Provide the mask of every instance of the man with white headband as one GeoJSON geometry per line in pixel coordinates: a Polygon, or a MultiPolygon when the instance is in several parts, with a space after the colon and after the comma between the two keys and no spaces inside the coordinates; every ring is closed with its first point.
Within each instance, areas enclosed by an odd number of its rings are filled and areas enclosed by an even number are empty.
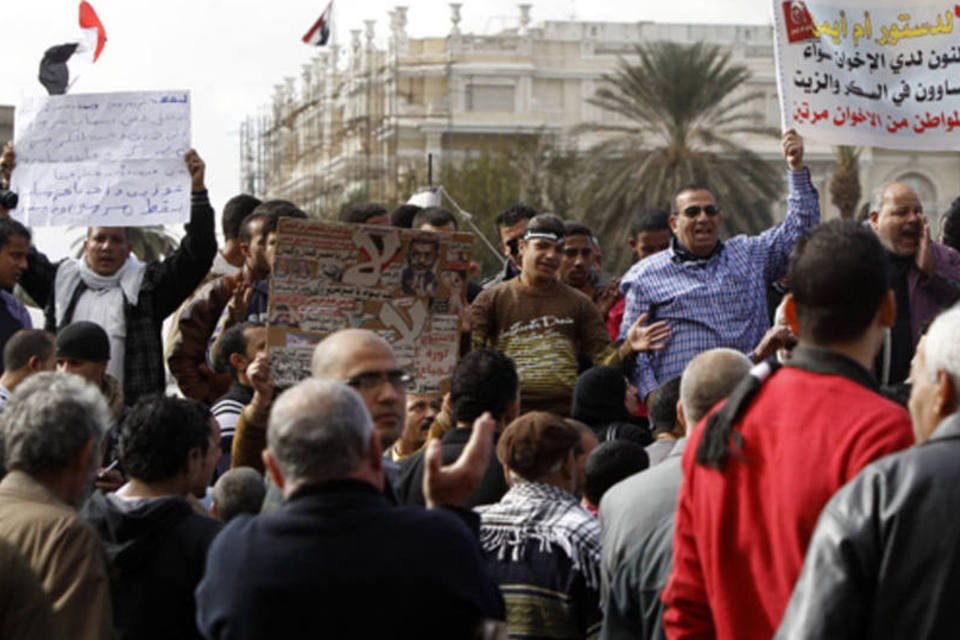
{"type": "Polygon", "coordinates": [[[521,411],[541,410],[569,416],[571,397],[581,365],[589,366],[594,363],[614,363],[626,360],[636,352],[661,348],[669,332],[663,322],[644,327],[645,317],[640,317],[627,333],[623,343],[615,347],[606,332],[602,316],[589,298],[557,279],[564,239],[564,222],[553,215],[543,213],[530,220],[519,246],[521,272],[519,277],[485,290],[475,300],[471,308],[473,348],[488,346],[503,352],[514,360],[520,379],[521,411]]]}

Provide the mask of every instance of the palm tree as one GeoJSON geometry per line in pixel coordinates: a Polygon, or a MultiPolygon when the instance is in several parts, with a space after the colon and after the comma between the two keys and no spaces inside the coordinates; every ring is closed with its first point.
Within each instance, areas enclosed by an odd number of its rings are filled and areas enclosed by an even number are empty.
{"type": "Polygon", "coordinates": [[[624,246],[630,214],[649,206],[669,207],[672,196],[679,187],[696,181],[708,184],[726,214],[725,221],[729,233],[756,232],[770,225],[769,204],[780,195],[783,185],[780,172],[737,138],[745,134],[777,136],[777,130],[761,125],[759,115],[749,107],[763,94],[742,90],[751,73],[746,67],[731,63],[731,53],[714,45],[655,42],[636,47],[637,63],[621,60],[616,70],[603,76],[603,85],[588,102],[619,117],[608,123],[591,123],[576,128],[575,133],[600,134],[604,139],[589,150],[586,160],[587,174],[593,177],[581,184],[581,206],[595,229],[615,255],[624,246]]]}
{"type": "Polygon", "coordinates": [[[859,177],[859,165],[858,161],[860,150],[850,146],[837,146],[836,151],[836,167],[828,186],[832,204],[838,208],[842,219],[853,219],[862,193],[859,177]]]}

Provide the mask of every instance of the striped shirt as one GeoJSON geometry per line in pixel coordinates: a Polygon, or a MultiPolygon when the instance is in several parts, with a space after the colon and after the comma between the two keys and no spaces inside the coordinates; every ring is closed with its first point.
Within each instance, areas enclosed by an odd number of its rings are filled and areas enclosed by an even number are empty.
{"type": "Polygon", "coordinates": [[[627,299],[621,330],[621,338],[642,313],[649,313],[648,323],[665,319],[672,331],[664,350],[638,354],[634,382],[642,399],[663,383],[681,374],[691,359],[703,351],[719,347],[729,347],[748,353],[760,342],[769,326],[766,301],[766,290],[769,284],[785,275],[791,250],[801,236],[820,222],[819,197],[811,182],[808,168],[788,172],[789,192],[787,214],[783,222],[756,236],[737,236],[723,243],[719,251],[708,259],[700,261],[682,261],[672,247],[637,263],[622,278],[621,289],[627,299]]]}

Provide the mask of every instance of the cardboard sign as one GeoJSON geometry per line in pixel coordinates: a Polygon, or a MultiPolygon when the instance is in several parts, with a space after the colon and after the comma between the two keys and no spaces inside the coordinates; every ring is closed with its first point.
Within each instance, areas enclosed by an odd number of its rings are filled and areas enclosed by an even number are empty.
{"type": "Polygon", "coordinates": [[[280,220],[276,258],[271,276],[267,339],[272,374],[277,385],[288,386],[310,376],[310,362],[314,346],[326,335],[343,328],[364,328],[375,332],[390,342],[399,365],[414,376],[414,393],[445,391],[458,359],[461,319],[465,309],[466,276],[473,240],[472,233],[437,233],[368,225],[356,225],[287,218],[280,220]]]}

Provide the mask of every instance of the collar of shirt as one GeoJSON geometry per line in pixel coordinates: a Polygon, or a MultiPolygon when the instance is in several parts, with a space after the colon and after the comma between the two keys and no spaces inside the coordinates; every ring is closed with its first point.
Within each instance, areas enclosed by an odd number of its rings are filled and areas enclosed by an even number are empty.
{"type": "Polygon", "coordinates": [[[711,253],[706,256],[697,256],[688,249],[674,236],[671,240],[671,248],[673,252],[672,261],[679,263],[690,262],[700,265],[706,264],[722,251],[724,245],[722,241],[718,240],[711,253]]]}
{"type": "Polygon", "coordinates": [[[797,368],[810,372],[831,375],[839,375],[870,389],[877,392],[879,388],[877,381],[869,371],[853,360],[837,352],[827,349],[810,345],[798,345],[793,351],[785,366],[797,368]]]}

